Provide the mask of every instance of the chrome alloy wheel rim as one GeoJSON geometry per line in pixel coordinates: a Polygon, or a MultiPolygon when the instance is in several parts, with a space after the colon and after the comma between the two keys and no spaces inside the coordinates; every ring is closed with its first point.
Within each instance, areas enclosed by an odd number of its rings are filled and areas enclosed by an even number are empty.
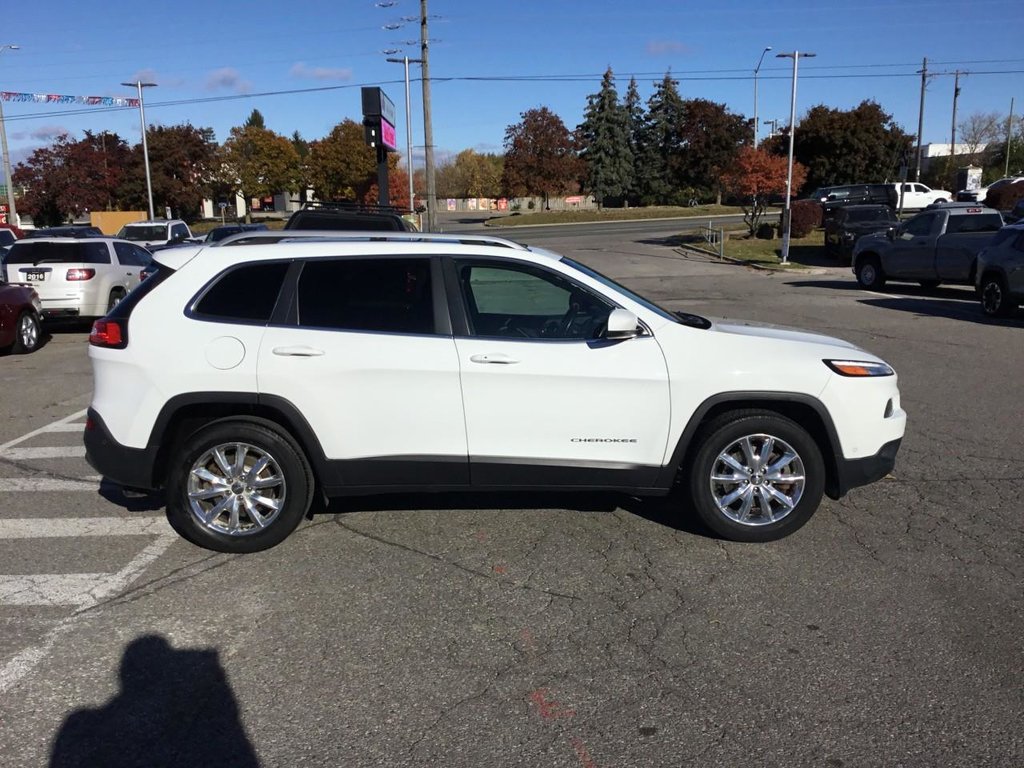
{"type": "Polygon", "coordinates": [[[38,325],[31,316],[25,315],[22,319],[18,331],[21,343],[24,348],[30,350],[35,348],[38,342],[39,334],[39,329],[38,325]]]}
{"type": "Polygon", "coordinates": [[[244,536],[259,532],[274,522],[283,508],[286,498],[286,484],[282,471],[273,457],[265,451],[247,443],[226,443],[210,448],[193,463],[189,473],[187,493],[191,513],[203,527],[216,533],[232,536],[244,536]]]}
{"type": "Polygon", "coordinates": [[[801,499],[805,485],[805,468],[799,454],[785,441],[767,434],[753,434],[741,438],[728,445],[715,460],[710,477],[710,490],[720,512],[735,523],[748,526],[763,526],[780,521],[793,511],[801,499]]]}
{"type": "Polygon", "coordinates": [[[991,281],[984,286],[982,297],[983,307],[987,314],[993,315],[998,312],[1002,301],[1002,288],[997,282],[991,281]]]}

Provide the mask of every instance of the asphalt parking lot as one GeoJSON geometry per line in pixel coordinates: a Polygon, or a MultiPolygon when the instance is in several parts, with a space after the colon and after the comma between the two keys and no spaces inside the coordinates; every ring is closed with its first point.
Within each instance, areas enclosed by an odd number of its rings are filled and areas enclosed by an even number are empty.
{"type": "Polygon", "coordinates": [[[667,305],[697,313],[801,327],[847,338],[886,358],[898,371],[909,428],[892,476],[824,506],[803,530],[769,545],[730,544],[708,536],[671,504],[605,496],[393,496],[334,503],[275,549],[257,555],[223,556],[194,548],[169,531],[158,498],[129,498],[101,481],[84,461],[80,437],[91,386],[83,329],[61,329],[33,356],[0,357],[0,750],[3,765],[472,766],[1010,766],[1024,764],[1022,541],[1024,320],[987,321],[969,288],[922,289],[894,284],[881,295],[860,291],[848,269],[768,273],[683,256],[653,236],[562,229],[559,233],[515,234],[584,261],[667,305]]]}

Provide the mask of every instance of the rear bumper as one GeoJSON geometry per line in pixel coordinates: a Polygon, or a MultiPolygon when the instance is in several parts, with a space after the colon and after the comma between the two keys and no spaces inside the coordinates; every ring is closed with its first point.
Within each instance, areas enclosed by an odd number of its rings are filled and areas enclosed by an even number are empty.
{"type": "Polygon", "coordinates": [[[105,478],[119,485],[129,488],[149,491],[156,490],[159,485],[154,479],[157,447],[149,447],[141,449],[124,446],[114,439],[102,419],[97,412],[90,408],[87,414],[87,420],[84,438],[87,462],[105,478]]]}
{"type": "Polygon", "coordinates": [[[854,459],[842,459],[837,462],[836,488],[828,488],[828,495],[832,498],[838,499],[845,495],[850,489],[872,483],[885,477],[893,470],[902,438],[884,444],[876,455],[854,459]]]}

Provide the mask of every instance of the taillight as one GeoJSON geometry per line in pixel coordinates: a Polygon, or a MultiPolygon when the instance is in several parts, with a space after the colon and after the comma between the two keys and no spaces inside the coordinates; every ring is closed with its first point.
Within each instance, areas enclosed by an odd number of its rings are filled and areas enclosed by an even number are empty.
{"type": "Polygon", "coordinates": [[[94,269],[68,269],[66,276],[66,281],[82,281],[91,279],[95,276],[96,272],[94,269]]]}
{"type": "Polygon", "coordinates": [[[101,319],[94,322],[89,338],[90,344],[94,346],[116,348],[125,348],[127,341],[126,327],[121,321],[101,319]]]}

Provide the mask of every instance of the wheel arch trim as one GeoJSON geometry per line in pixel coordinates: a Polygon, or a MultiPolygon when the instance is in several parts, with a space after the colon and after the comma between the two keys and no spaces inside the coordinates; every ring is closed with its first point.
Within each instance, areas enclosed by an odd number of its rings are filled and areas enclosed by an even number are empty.
{"type": "Polygon", "coordinates": [[[826,494],[831,498],[840,498],[847,490],[840,469],[842,450],[835,424],[826,406],[818,399],[805,393],[772,391],[731,391],[710,396],[695,409],[682,432],[668,462],[663,468],[656,485],[669,488],[675,483],[678,472],[691,457],[697,446],[695,438],[701,426],[724,411],[757,408],[778,413],[795,421],[806,430],[819,445],[826,468],[826,494]],[[817,421],[812,424],[802,423],[796,416],[805,415],[811,411],[817,421]]]}

